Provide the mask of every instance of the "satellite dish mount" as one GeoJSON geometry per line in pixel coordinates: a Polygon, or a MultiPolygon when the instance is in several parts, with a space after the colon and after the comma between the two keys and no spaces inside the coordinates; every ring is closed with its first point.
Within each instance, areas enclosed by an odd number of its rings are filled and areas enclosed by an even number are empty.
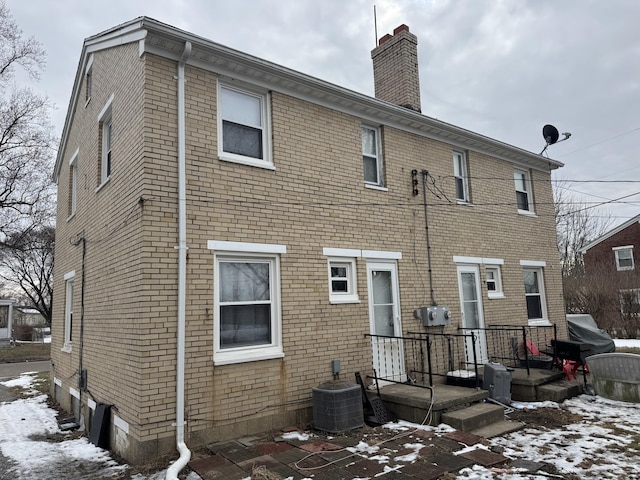
{"type": "Polygon", "coordinates": [[[546,144],[540,155],[544,153],[549,146],[566,140],[570,138],[571,133],[567,132],[563,133],[564,138],[560,139],[559,138],[560,135],[556,127],[548,124],[543,127],[542,133],[545,140],[546,144]]]}

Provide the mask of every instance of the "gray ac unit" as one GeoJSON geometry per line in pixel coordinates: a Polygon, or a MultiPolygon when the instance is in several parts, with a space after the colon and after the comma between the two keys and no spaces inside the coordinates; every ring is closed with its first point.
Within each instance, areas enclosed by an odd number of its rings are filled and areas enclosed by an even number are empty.
{"type": "Polygon", "coordinates": [[[361,389],[359,385],[349,383],[344,381],[334,380],[322,384],[312,389],[313,405],[313,418],[315,428],[332,433],[338,433],[364,426],[363,403],[361,389]]]}

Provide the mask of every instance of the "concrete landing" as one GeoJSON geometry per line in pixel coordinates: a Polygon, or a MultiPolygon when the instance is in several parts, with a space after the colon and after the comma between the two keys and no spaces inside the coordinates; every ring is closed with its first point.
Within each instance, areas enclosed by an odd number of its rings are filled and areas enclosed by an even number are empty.
{"type": "MultiPolygon", "coordinates": [[[[380,388],[380,397],[388,408],[400,418],[415,423],[422,423],[429,412],[429,408],[432,402],[432,390],[404,384],[391,384],[380,388]]],[[[488,397],[488,392],[484,390],[476,390],[472,388],[460,387],[442,384],[438,384],[433,386],[433,406],[431,410],[432,419],[430,424],[436,425],[442,421],[440,416],[443,412],[467,407],[488,397]]]]}

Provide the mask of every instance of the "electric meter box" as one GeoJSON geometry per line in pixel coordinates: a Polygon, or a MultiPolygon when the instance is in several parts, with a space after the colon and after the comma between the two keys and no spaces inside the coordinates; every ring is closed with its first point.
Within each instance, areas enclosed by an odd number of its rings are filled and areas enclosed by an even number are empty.
{"type": "Polygon", "coordinates": [[[414,311],[414,316],[417,318],[422,320],[423,326],[431,327],[432,326],[448,325],[451,323],[450,312],[449,308],[445,306],[431,306],[427,307],[421,307],[414,311]]]}

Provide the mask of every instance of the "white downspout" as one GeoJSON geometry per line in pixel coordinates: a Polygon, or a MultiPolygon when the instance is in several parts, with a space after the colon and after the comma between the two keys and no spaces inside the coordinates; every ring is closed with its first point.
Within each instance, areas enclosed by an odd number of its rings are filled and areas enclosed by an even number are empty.
{"type": "Polygon", "coordinates": [[[179,243],[178,247],[179,259],[178,284],[178,312],[177,345],[176,398],[176,447],[181,457],[168,468],[165,476],[165,480],[178,480],[178,474],[190,460],[191,453],[185,443],[184,438],[185,423],[184,418],[184,401],[185,339],[186,295],[186,269],[187,253],[186,230],[186,201],[185,116],[185,64],[191,54],[192,47],[191,42],[187,41],[181,58],[178,64],[178,145],[179,187],[179,243]]]}

